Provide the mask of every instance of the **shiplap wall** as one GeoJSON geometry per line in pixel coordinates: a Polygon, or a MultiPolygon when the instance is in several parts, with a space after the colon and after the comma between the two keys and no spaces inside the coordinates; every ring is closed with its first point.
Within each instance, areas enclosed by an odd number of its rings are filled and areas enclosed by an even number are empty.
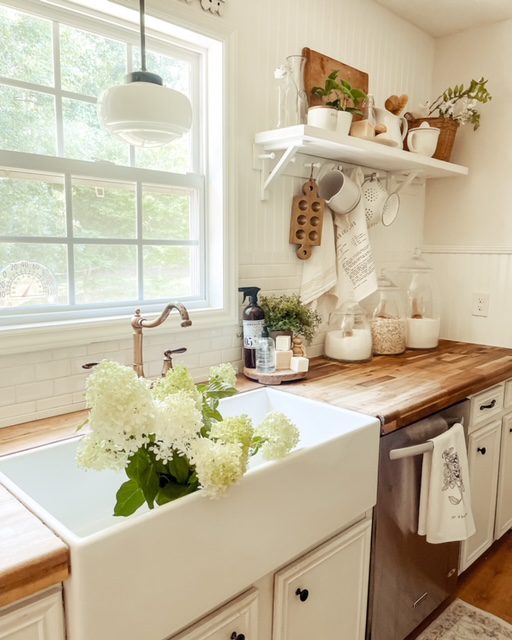
{"type": "Polygon", "coordinates": [[[467,85],[471,78],[485,77],[494,100],[481,106],[481,126],[475,133],[469,124],[457,132],[452,160],[468,166],[470,170],[468,177],[428,183],[425,222],[425,242],[429,261],[434,268],[440,285],[443,314],[440,334],[446,338],[508,347],[512,347],[511,298],[512,270],[512,184],[510,177],[512,154],[512,133],[510,129],[510,107],[512,95],[512,80],[509,62],[512,51],[512,19],[440,38],[436,43],[433,96],[445,88],[463,82],[467,85]],[[489,317],[471,316],[473,293],[488,293],[490,297],[489,317]]]}
{"type": "MultiPolygon", "coordinates": [[[[380,105],[390,93],[408,93],[413,106],[429,95],[434,55],[434,40],[370,0],[227,0],[224,18],[206,15],[197,3],[187,4],[174,0],[152,0],[146,8],[166,12],[171,21],[174,13],[214,32],[218,25],[236,32],[236,77],[231,90],[235,92],[235,112],[232,124],[236,127],[237,205],[239,276],[241,285],[258,285],[266,292],[293,292],[299,289],[302,265],[288,241],[291,198],[300,189],[302,179],[285,176],[274,184],[269,201],[262,203],[259,197],[259,173],[253,169],[252,142],[256,131],[274,128],[277,110],[273,71],[289,55],[299,53],[305,45],[370,73],[370,90],[380,105]]],[[[131,331],[127,320],[126,340],[0,357],[0,427],[82,408],[85,376],[80,367],[83,362],[108,358],[129,364],[131,356],[131,331]]],[[[209,365],[229,360],[239,361],[240,343],[238,325],[207,331],[184,330],[182,334],[172,336],[172,345],[147,331],[145,348],[148,375],[158,375],[164,348],[186,345],[190,352],[175,359],[190,366],[195,377],[203,376],[209,365]]],[[[411,186],[402,196],[402,205],[398,221],[388,229],[377,228],[372,233],[372,243],[379,266],[393,266],[422,241],[424,190],[422,186],[411,186]]],[[[320,334],[311,348],[310,354],[321,353],[322,339],[320,334]]]]}

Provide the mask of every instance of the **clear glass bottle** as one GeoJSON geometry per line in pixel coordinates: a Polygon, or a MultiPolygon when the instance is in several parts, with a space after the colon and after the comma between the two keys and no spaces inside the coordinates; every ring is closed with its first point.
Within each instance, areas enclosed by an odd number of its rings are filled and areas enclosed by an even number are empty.
{"type": "Polygon", "coordinates": [[[373,350],[374,355],[395,355],[403,353],[406,347],[406,329],[401,292],[399,287],[394,284],[382,271],[378,281],[378,288],[372,314],[371,323],[373,350]]]}
{"type": "Polygon", "coordinates": [[[285,96],[285,120],[286,126],[291,126],[299,124],[305,124],[306,120],[308,104],[307,96],[304,86],[304,71],[306,59],[303,55],[294,55],[286,57],[286,79],[287,77],[285,96]]]}
{"type": "Polygon", "coordinates": [[[351,300],[342,304],[339,311],[333,314],[330,324],[331,329],[327,331],[324,350],[326,356],[344,362],[364,362],[372,359],[372,341],[370,325],[363,309],[357,302],[351,300]]]}
{"type": "Polygon", "coordinates": [[[271,373],[276,370],[275,359],[275,349],[274,340],[270,337],[267,326],[263,328],[262,334],[258,341],[256,351],[256,370],[261,373],[271,373]]]}
{"type": "Polygon", "coordinates": [[[286,127],[286,100],[287,78],[288,73],[285,65],[281,65],[274,70],[274,76],[277,86],[277,119],[276,128],[286,127]]]}
{"type": "Polygon", "coordinates": [[[413,349],[429,349],[436,348],[439,342],[440,322],[439,301],[436,283],[432,275],[432,268],[422,259],[420,250],[416,249],[413,257],[400,268],[407,276],[406,296],[407,300],[406,321],[407,332],[406,337],[406,347],[413,349]]]}

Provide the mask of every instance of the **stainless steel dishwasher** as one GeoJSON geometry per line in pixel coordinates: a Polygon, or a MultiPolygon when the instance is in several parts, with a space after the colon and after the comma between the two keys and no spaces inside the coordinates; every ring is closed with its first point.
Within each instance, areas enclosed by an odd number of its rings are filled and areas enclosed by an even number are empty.
{"type": "Polygon", "coordinates": [[[463,401],[425,419],[381,437],[377,504],[375,508],[370,583],[370,595],[368,613],[367,638],[373,640],[402,640],[411,632],[454,591],[456,585],[459,549],[459,542],[436,544],[427,543],[425,537],[417,535],[422,459],[423,455],[411,455],[395,460],[390,460],[390,451],[421,444],[445,431],[456,422],[462,421],[467,425],[469,413],[469,401],[463,401]]]}

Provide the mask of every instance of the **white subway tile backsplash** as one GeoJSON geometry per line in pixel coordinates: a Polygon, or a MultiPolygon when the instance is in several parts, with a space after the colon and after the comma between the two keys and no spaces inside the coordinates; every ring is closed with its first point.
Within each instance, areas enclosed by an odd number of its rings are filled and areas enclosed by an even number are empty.
{"type": "Polygon", "coordinates": [[[88,374],[83,374],[73,375],[63,378],[56,379],[54,382],[54,395],[60,395],[77,391],[82,391],[85,387],[85,381],[88,374]]]}
{"type": "Polygon", "coordinates": [[[49,397],[53,395],[54,384],[53,381],[44,381],[40,382],[34,382],[27,384],[15,386],[16,403],[21,403],[32,400],[36,400],[49,397]]]}
{"type": "Polygon", "coordinates": [[[78,345],[71,347],[67,347],[56,349],[51,352],[51,356],[53,360],[60,360],[69,358],[81,356],[85,356],[87,352],[87,346],[83,345],[78,345]]]}
{"type": "Polygon", "coordinates": [[[57,361],[51,361],[39,364],[35,366],[35,376],[36,380],[41,380],[52,379],[62,377],[70,374],[71,370],[71,366],[69,360],[59,360],[57,361]]]}
{"type": "Polygon", "coordinates": [[[36,401],[36,410],[46,410],[74,404],[73,394],[65,394],[63,395],[50,397],[42,399],[36,401]]]}
{"type": "MultiPolygon", "coordinates": [[[[11,419],[33,414],[36,409],[36,404],[34,400],[30,402],[22,402],[4,406],[5,407],[0,407],[0,425],[2,425],[2,421],[8,422],[11,419]]],[[[9,424],[16,424],[17,420],[9,422],[9,424]]],[[[26,421],[20,419],[19,422],[26,421]]]]}
{"type": "Polygon", "coordinates": [[[3,406],[15,403],[15,387],[7,387],[0,390],[0,406],[3,406]]]}
{"type": "Polygon", "coordinates": [[[0,387],[10,387],[29,382],[35,378],[35,369],[34,365],[27,365],[23,364],[23,359],[22,355],[19,359],[20,366],[1,368],[0,371],[0,387]]]}

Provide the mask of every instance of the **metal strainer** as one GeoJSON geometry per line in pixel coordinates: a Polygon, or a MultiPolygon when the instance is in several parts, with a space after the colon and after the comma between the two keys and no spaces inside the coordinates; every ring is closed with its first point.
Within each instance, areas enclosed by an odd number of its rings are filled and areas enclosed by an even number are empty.
{"type": "Polygon", "coordinates": [[[386,189],[378,177],[376,173],[373,173],[366,177],[361,187],[361,192],[364,202],[366,220],[369,227],[378,224],[381,218],[382,210],[388,196],[386,189]]]}

